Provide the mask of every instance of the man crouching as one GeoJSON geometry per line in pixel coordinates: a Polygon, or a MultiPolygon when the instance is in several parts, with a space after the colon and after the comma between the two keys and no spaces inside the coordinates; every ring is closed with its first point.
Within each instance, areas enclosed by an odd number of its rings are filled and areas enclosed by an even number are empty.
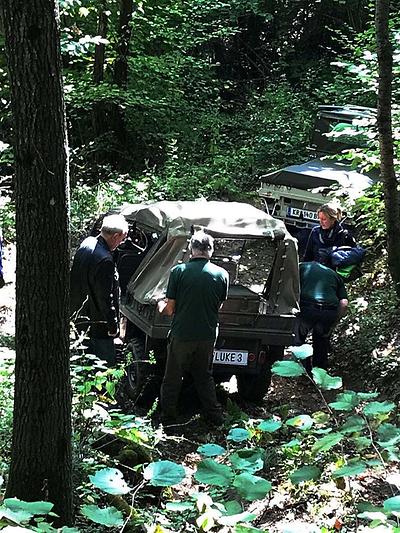
{"type": "Polygon", "coordinates": [[[209,261],[213,253],[213,238],[201,230],[192,235],[190,242],[191,259],[186,263],[175,266],[171,271],[165,300],[158,302],[158,309],[161,314],[173,316],[169,337],[167,363],[161,389],[161,403],[164,425],[170,425],[176,423],[178,400],[184,373],[189,372],[192,377],[207,420],[214,424],[219,425],[223,423],[222,411],[216,397],[215,385],[212,374],[213,351],[218,331],[218,311],[227,296],[229,281],[228,273],[222,268],[209,261]]]}

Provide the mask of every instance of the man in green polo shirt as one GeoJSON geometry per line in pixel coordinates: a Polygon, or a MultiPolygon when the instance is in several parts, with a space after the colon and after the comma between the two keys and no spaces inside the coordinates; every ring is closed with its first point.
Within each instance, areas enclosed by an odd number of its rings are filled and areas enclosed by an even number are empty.
{"type": "Polygon", "coordinates": [[[177,405],[184,373],[188,372],[192,375],[197,392],[202,404],[206,419],[212,423],[219,425],[223,422],[222,411],[216,397],[215,384],[211,372],[214,347],[218,331],[218,311],[227,296],[229,281],[229,275],[225,270],[210,261],[213,251],[213,237],[199,230],[192,237],[190,242],[191,258],[189,262],[175,266],[171,271],[165,300],[159,302],[158,307],[160,313],[173,316],[169,341],[167,362],[161,390],[161,402],[163,421],[166,425],[175,424],[177,415],[177,405]]]}
{"type": "Polygon", "coordinates": [[[342,278],[332,269],[318,262],[301,262],[299,267],[300,275],[300,313],[297,319],[297,342],[303,345],[309,332],[312,332],[313,356],[304,361],[304,366],[309,374],[313,366],[324,369],[328,368],[328,356],[330,336],[334,326],[347,312],[348,302],[347,292],[342,278]]]}

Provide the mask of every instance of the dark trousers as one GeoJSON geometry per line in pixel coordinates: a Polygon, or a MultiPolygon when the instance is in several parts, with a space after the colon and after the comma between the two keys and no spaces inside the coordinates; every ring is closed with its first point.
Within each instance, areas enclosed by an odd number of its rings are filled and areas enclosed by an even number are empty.
{"type": "Polygon", "coordinates": [[[100,359],[106,361],[108,367],[112,367],[116,365],[116,352],[113,337],[104,338],[100,338],[90,337],[87,343],[86,353],[96,355],[100,359]]]}
{"type": "Polygon", "coordinates": [[[330,344],[330,338],[333,326],[337,320],[338,314],[338,309],[317,309],[311,306],[301,305],[300,312],[297,318],[296,330],[296,343],[300,344],[304,343],[308,334],[312,331],[312,335],[313,357],[306,359],[303,363],[308,373],[312,367],[318,367],[326,370],[328,367],[328,355],[330,344]]]}
{"type": "Polygon", "coordinates": [[[218,402],[216,397],[215,384],[212,375],[212,366],[213,350],[215,341],[181,341],[171,336],[169,343],[166,368],[161,388],[161,405],[164,418],[174,420],[177,415],[177,406],[183,378],[185,373],[190,373],[193,379],[196,390],[203,407],[205,415],[211,419],[216,419],[221,416],[221,407],[218,402]]]}

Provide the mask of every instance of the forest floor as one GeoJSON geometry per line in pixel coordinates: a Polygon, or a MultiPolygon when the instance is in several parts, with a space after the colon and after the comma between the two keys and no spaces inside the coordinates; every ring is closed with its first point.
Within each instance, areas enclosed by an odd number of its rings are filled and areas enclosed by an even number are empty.
{"type": "MultiPolygon", "coordinates": [[[[257,515],[256,520],[252,523],[253,527],[261,528],[273,533],[320,533],[322,523],[329,531],[362,532],[362,528],[356,529],[354,522],[343,525],[349,512],[349,495],[348,486],[344,487],[332,481],[323,485],[323,493],[319,489],[311,490],[302,497],[294,489],[278,490],[270,497],[252,502],[247,510],[257,515]]],[[[233,408],[237,417],[241,413],[245,419],[263,420],[275,416],[294,416],[300,413],[310,414],[326,409],[326,405],[317,388],[303,377],[290,379],[273,376],[271,387],[263,402],[257,405],[241,401],[236,392],[234,382],[229,386],[219,387],[219,397],[229,418],[229,410],[233,408]]],[[[157,447],[160,457],[183,464],[188,471],[195,471],[195,464],[199,462],[198,446],[210,442],[226,446],[227,426],[216,429],[211,428],[196,414],[183,424],[177,434],[163,438],[157,447]]],[[[7,284],[0,292],[0,361],[14,356],[15,274],[15,247],[9,245],[5,250],[5,277],[7,284]]],[[[367,471],[352,480],[353,489],[362,500],[381,505],[383,500],[391,496],[393,488],[400,487],[400,475],[396,466],[387,470],[367,471]]],[[[343,378],[345,390],[347,384],[360,390],[367,390],[368,386],[361,379],[354,379],[355,368],[346,368],[346,374],[343,378]]],[[[174,498],[183,500],[194,488],[186,483],[174,488],[174,498]]],[[[142,416],[145,412],[141,409],[136,409],[127,398],[123,398],[122,405],[124,411],[142,416]]],[[[337,391],[324,391],[324,397],[327,402],[332,401],[337,391]]],[[[159,423],[157,413],[153,419],[153,425],[156,429],[159,423]]],[[[162,512],[154,518],[163,520],[162,512]]],[[[344,341],[351,344],[351,335],[344,341]]],[[[273,454],[273,449],[269,449],[269,454],[273,454]]]]}

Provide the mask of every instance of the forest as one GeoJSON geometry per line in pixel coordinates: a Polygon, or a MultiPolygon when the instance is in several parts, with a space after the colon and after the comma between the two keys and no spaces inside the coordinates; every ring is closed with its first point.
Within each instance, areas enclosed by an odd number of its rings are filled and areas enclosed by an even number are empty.
{"type": "Polygon", "coordinates": [[[400,292],[400,204],[397,179],[400,167],[400,11],[396,1],[382,0],[144,0],[1,0],[0,15],[0,224],[6,285],[0,291],[0,530],[7,532],[33,531],[42,532],[116,531],[159,533],[178,532],[269,533],[400,533],[400,336],[399,302],[400,292]],[[227,416],[223,428],[209,428],[195,413],[181,437],[166,435],[160,422],[158,401],[143,409],[124,396],[124,363],[112,369],[83,356],[70,332],[69,273],[72,255],[100,215],[127,202],[133,204],[156,200],[212,200],[246,202],[264,209],[258,192],[264,174],[308,160],[314,122],[320,105],[359,106],[378,109],[377,121],[368,126],[368,145],[346,150],[335,157],[364,172],[376,171],[382,178],[356,198],[338,197],[354,223],[357,240],[368,250],[361,277],[348,285],[350,312],[334,331],[331,369],[306,376],[300,363],[305,354],[295,349],[272,367],[272,384],[263,401],[253,404],[224,389],[218,390],[227,416]]]}

